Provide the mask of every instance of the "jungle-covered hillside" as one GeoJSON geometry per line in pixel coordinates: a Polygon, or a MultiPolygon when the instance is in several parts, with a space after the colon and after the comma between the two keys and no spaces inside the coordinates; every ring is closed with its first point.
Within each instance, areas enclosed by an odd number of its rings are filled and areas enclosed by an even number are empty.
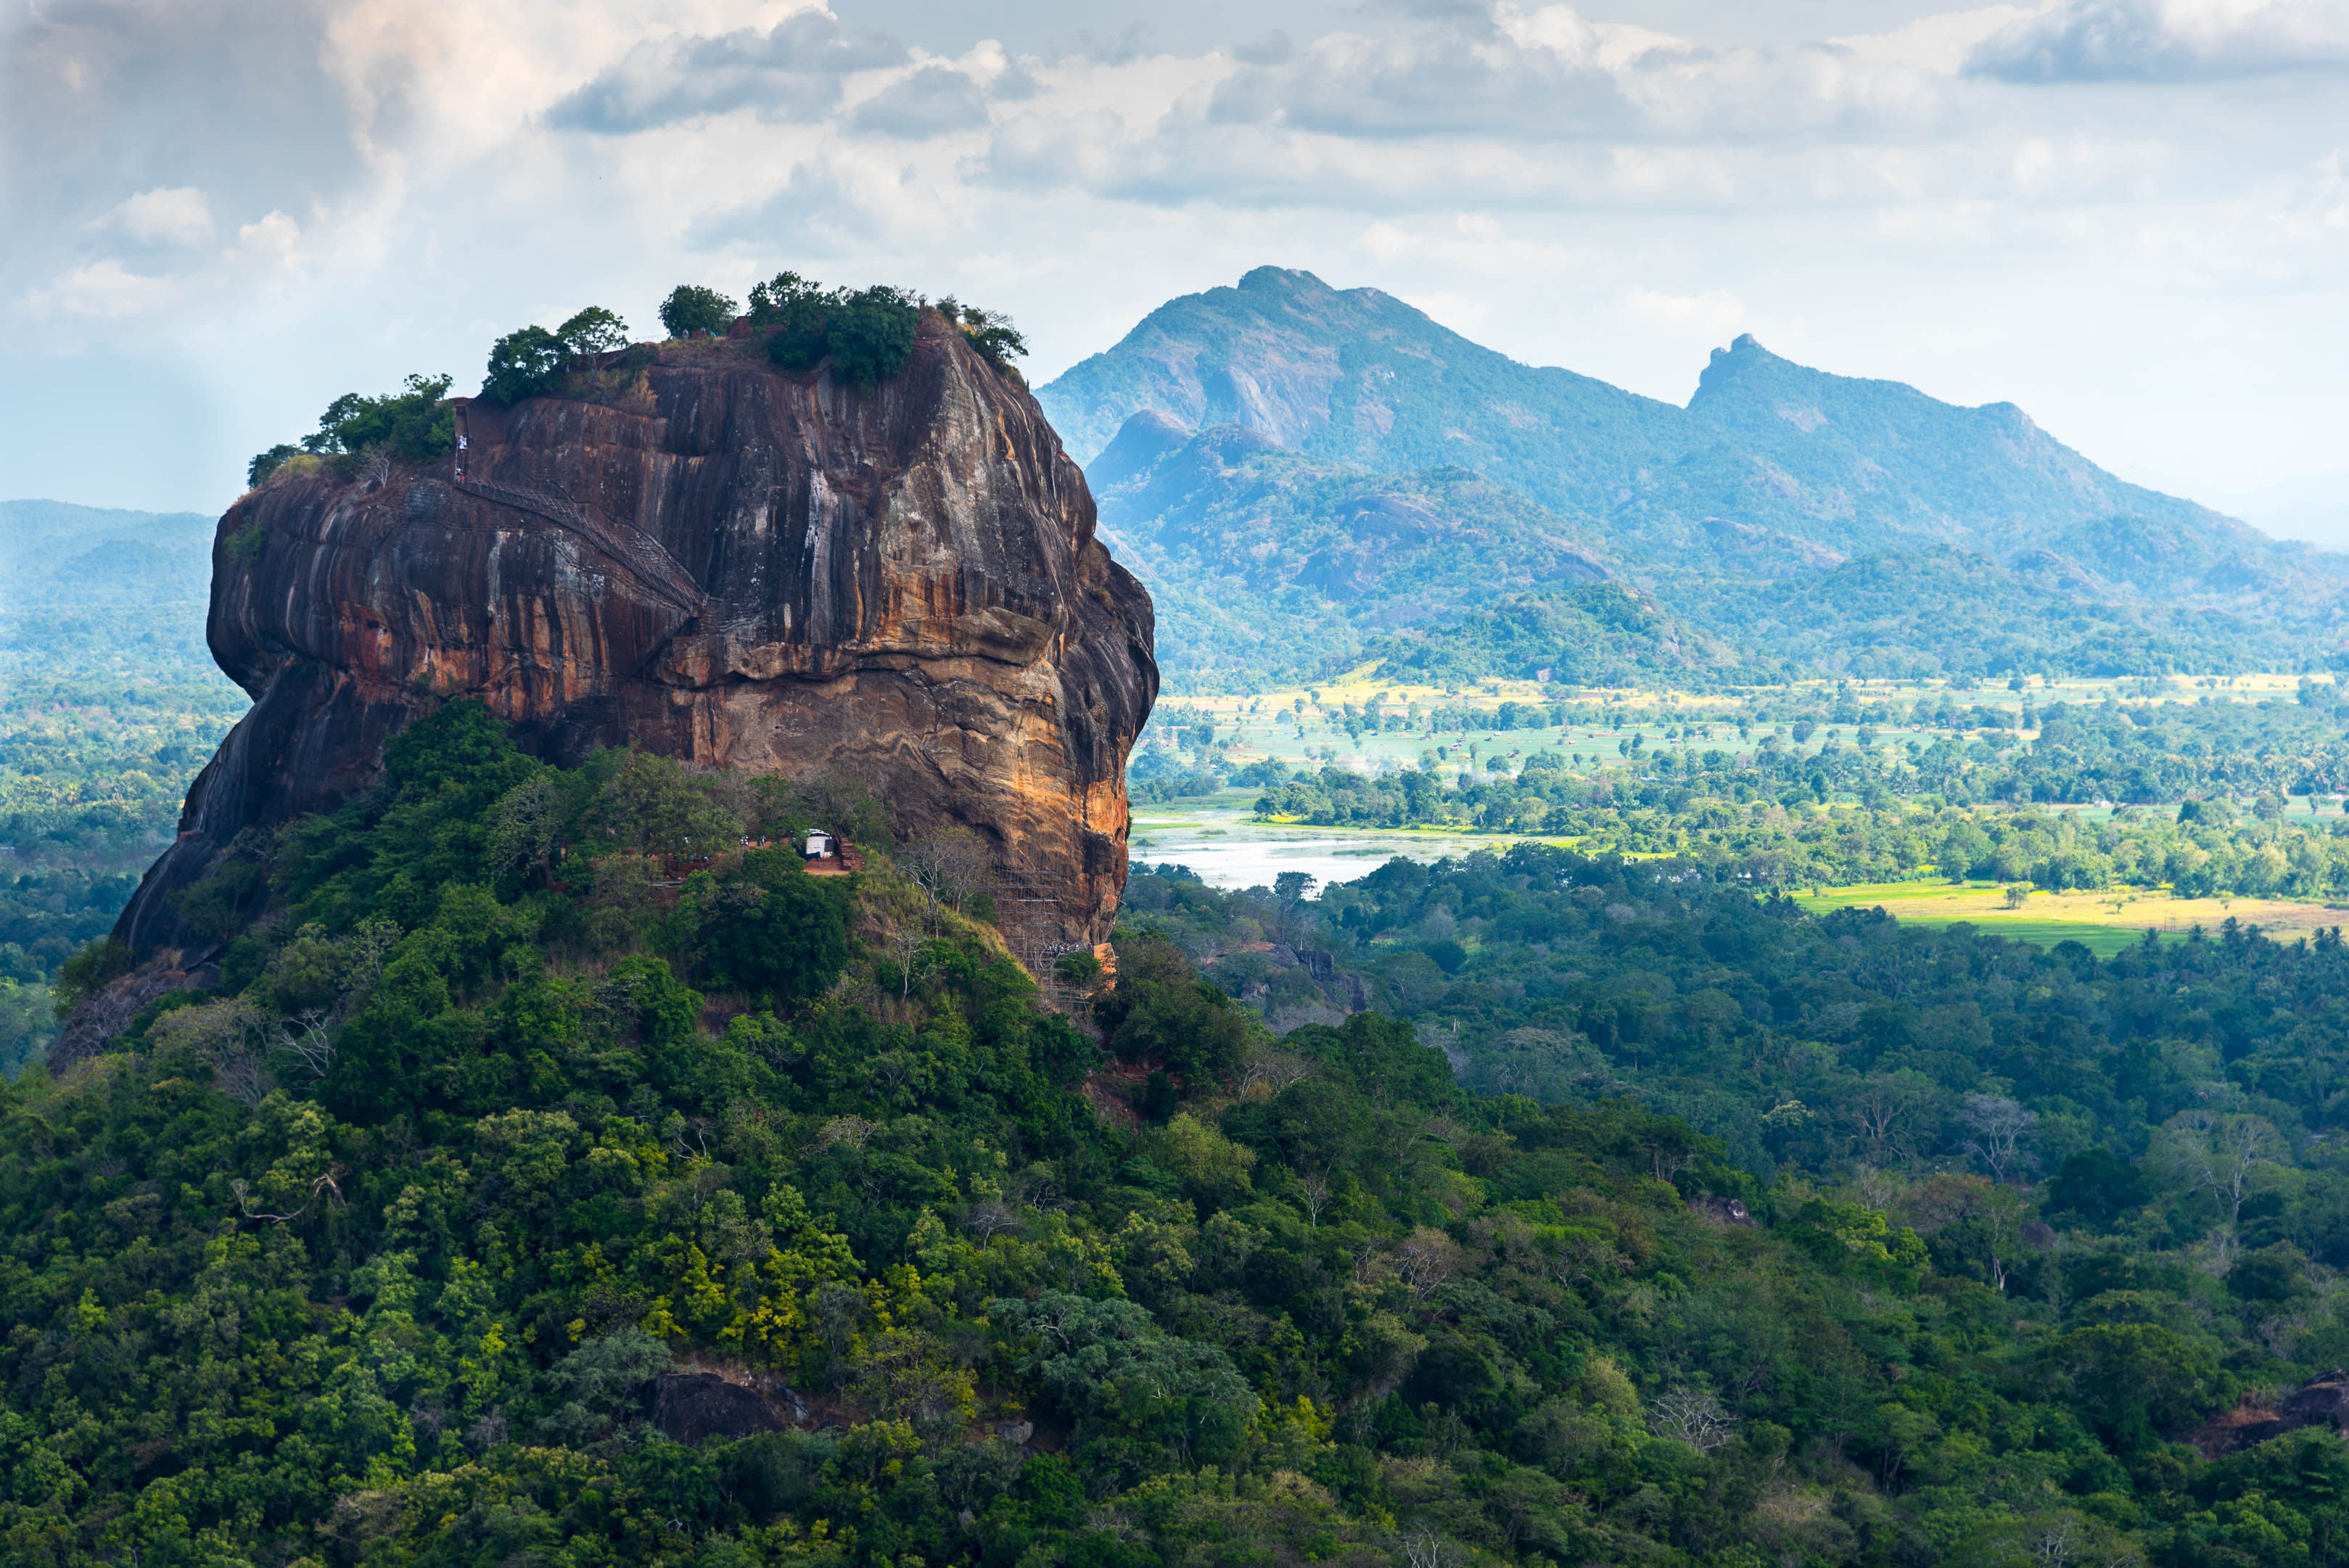
{"type": "MultiPolygon", "coordinates": [[[[1549,849],[1387,872],[1315,900],[1305,885],[1219,894],[1168,866],[1133,881],[1113,986],[1081,955],[1039,985],[1006,956],[949,841],[894,843],[845,787],[750,784],[620,751],[562,770],[525,758],[479,705],[450,703],[398,738],[377,792],[254,846],[209,895],[224,946],[100,1057],[20,1075],[0,1100],[0,1556],[24,1563],[2333,1563],[2342,1552],[2349,1449],[2287,1395],[2349,1352],[2333,1282],[2343,1253],[2332,1086],[2349,971],[2337,942],[2283,947],[2240,932],[2108,961],[1758,901],[1682,862],[1589,860],[1549,849]],[[871,846],[861,874],[814,878],[770,841],[821,819],[871,846]],[[229,914],[265,884],[270,914],[241,929],[229,914]]],[[[69,997],[124,962],[101,943],[66,966],[69,997]]]]}

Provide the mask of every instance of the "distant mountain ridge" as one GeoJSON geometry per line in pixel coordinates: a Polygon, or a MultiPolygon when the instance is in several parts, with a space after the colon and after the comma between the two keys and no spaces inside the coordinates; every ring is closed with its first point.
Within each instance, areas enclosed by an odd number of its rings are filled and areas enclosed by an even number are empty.
{"type": "MultiPolygon", "coordinates": [[[[1310,273],[1263,266],[1231,286],[1173,300],[1037,394],[1095,484],[1104,528],[1123,542],[1162,606],[1162,660],[1174,681],[1289,678],[1300,655],[1335,661],[1524,594],[1556,594],[1611,575],[1651,590],[1664,611],[1739,649],[1741,660],[1889,674],[2091,665],[2106,671],[2333,663],[2344,652],[2349,559],[2274,541],[2208,508],[2121,480],[2049,435],[2011,402],[1961,408],[1896,382],[1836,377],[1774,356],[1748,334],[1713,354],[1685,408],[1566,370],[1528,366],[1465,338],[1378,289],[1335,290],[1310,273]],[[1889,577],[1925,594],[1853,636],[1825,608],[1889,577]],[[1401,486],[1419,497],[1420,527],[1400,530],[1371,498],[1401,486]],[[1337,577],[1312,565],[1345,559],[1337,577]]],[[[1509,644],[1557,616],[1517,616],[1509,644]]]]}
{"type": "Polygon", "coordinates": [[[212,519],[195,513],[159,513],[92,508],[49,500],[0,500],[0,613],[43,604],[81,609],[101,604],[178,604],[193,606],[199,622],[209,593],[212,519]]]}
{"type": "Polygon", "coordinates": [[[1156,309],[1112,348],[1079,363],[1037,393],[1071,451],[1089,467],[1131,416],[1149,408],[1191,430],[1234,424],[1305,454],[1389,472],[1465,465],[1547,505],[1594,513],[1651,470],[1692,448],[1682,410],[1569,371],[1526,366],[1450,331],[1413,307],[1376,289],[1334,290],[1310,273],[1260,266],[1231,287],[1174,300],[1156,309]]]}
{"type": "Polygon", "coordinates": [[[1386,475],[1283,449],[1256,429],[1213,425],[1194,438],[1152,413],[1136,416],[1092,465],[1103,533],[1117,550],[1153,563],[1159,642],[1190,676],[1223,681],[1301,681],[1361,658],[1369,640],[1396,628],[1418,625],[1496,593],[1572,587],[1609,579],[1615,573],[1553,512],[1465,468],[1451,467],[1386,475]]]}
{"type": "Polygon", "coordinates": [[[233,690],[213,666],[205,641],[205,620],[212,565],[212,519],[192,513],[157,513],[90,508],[49,500],[0,500],[0,686],[14,681],[19,693],[45,672],[67,667],[93,676],[114,674],[144,681],[159,677],[233,690]]]}

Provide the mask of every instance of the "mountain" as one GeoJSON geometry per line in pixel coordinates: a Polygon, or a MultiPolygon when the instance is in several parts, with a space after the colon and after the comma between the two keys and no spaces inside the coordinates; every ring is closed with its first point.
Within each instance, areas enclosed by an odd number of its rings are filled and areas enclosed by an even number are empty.
{"type": "Polygon", "coordinates": [[[2131,668],[2295,667],[2339,655],[2348,630],[2349,559],[2273,541],[2207,508],[2122,481],[2045,433],[2013,404],[1954,407],[1899,383],[1838,377],[1785,361],[1746,335],[1713,356],[1682,409],[1564,370],[1529,367],[1457,335],[1380,290],[1335,290],[1309,273],[1268,268],[1156,309],[1114,346],[1079,364],[1037,394],[1077,451],[1091,451],[1106,524],[1130,544],[1136,569],[1172,611],[1161,654],[1174,680],[1289,677],[1245,629],[1274,623],[1303,630],[1299,644],[1342,661],[1394,625],[1445,622],[1509,596],[1573,589],[1517,547],[1527,528],[1652,593],[1659,606],[1753,662],[1857,670],[1856,657],[1915,672],[2125,664],[2131,668]],[[1363,491],[1433,471],[1454,475],[1434,526],[1454,541],[1446,584],[1428,582],[1400,615],[1393,597],[1324,588],[1304,572],[1260,573],[1247,550],[1306,535],[1332,558],[1349,554],[1357,583],[1391,572],[1417,587],[1422,574],[1368,511],[1351,545],[1331,535],[1327,499],[1306,485],[1253,485],[1283,458],[1363,491]],[[1873,641],[1826,634],[1811,610],[1889,573],[1926,594],[1876,624],[1873,641]],[[2085,619],[2091,634],[1990,624],[2004,613],[2085,619]],[[1210,582],[1178,542],[1204,536],[1227,546],[1210,582]],[[1217,482],[1191,482],[1214,455],[1245,450],[1217,482]],[[2205,637],[2207,613],[2227,618],[2218,643],[2205,637]],[[1234,531],[1235,492],[1247,492],[1245,529],[1234,531]],[[1204,589],[1214,614],[1181,603],[1204,589]]]}
{"type": "Polygon", "coordinates": [[[194,785],[178,840],[150,872],[116,931],[134,957],[181,948],[192,963],[272,896],[254,844],[289,822],[365,797],[381,774],[387,742],[449,696],[478,696],[541,757],[575,764],[600,748],[630,746],[745,779],[833,777],[871,789],[907,836],[960,828],[997,881],[1019,886],[1003,918],[1022,941],[1089,944],[1105,938],[1125,869],[1124,759],[1156,691],[1149,599],[1098,541],[1086,484],[1026,390],[935,312],[922,317],[903,370],[867,388],[816,369],[779,371],[756,338],[640,346],[512,407],[460,404],[462,459],[288,461],[228,511],[217,525],[209,637],[217,658],[256,703],[194,785]]]}
{"type": "Polygon", "coordinates": [[[1549,506],[1597,516],[1651,471],[1688,453],[1699,441],[1678,408],[1562,369],[1527,366],[1442,327],[1416,309],[1375,289],[1335,290],[1309,273],[1262,266],[1247,274],[1237,288],[1219,288],[1161,305],[1110,350],[1084,360],[1038,391],[1039,400],[1088,468],[1132,416],[1149,409],[1191,431],[1226,423],[1253,431],[1279,447],[1385,472],[1466,465],[1549,506]]]}
{"type": "Polygon", "coordinates": [[[1407,682],[1451,685],[1466,684],[1488,675],[1607,687],[1664,684],[1680,687],[1764,684],[1780,677],[1782,670],[1743,664],[1733,650],[1698,633],[1662,610],[1651,596],[1618,581],[1568,591],[1513,595],[1469,609],[1440,624],[1391,634],[1365,645],[1363,657],[1377,661],[1382,676],[1407,682]]]}
{"type": "Polygon", "coordinates": [[[1497,593],[1595,583],[1614,573],[1557,514],[1462,467],[1384,475],[1280,449],[1255,429],[1219,424],[1191,438],[1158,415],[1137,415],[1093,464],[1102,530],[1125,557],[1150,562],[1168,678],[1188,682],[1304,681],[1327,667],[1357,662],[1367,641],[1390,629],[1439,620],[1497,593]]]}
{"type": "Polygon", "coordinates": [[[192,512],[165,514],[90,508],[50,500],[0,500],[0,677],[21,690],[53,675],[150,687],[157,679],[224,687],[205,646],[203,621],[211,568],[212,520],[192,512]]]}
{"type": "Polygon", "coordinates": [[[203,635],[212,521],[194,514],[153,514],[25,500],[0,501],[0,1076],[39,1057],[55,1031],[48,982],[74,951],[106,934],[160,845],[170,843],[189,780],[245,702],[212,664],[203,635]]]}
{"type": "Polygon", "coordinates": [[[54,500],[0,500],[0,614],[37,606],[178,603],[200,607],[205,601],[209,578],[212,520],[197,513],[156,513],[89,508],[54,500]]]}

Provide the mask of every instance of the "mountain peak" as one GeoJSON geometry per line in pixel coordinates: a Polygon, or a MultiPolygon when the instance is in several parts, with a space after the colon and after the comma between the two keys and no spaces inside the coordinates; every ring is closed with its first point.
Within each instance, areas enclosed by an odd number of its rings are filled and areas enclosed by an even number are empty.
{"type": "MultiPolygon", "coordinates": [[[[2204,509],[2123,482],[2044,433],[2012,403],[1959,407],[1898,381],[1833,375],[1774,353],[1749,331],[1713,349],[1685,407],[1660,403],[1562,368],[1530,366],[1446,328],[1404,301],[1369,288],[1336,289],[1304,270],[1264,265],[1229,284],[1164,303],[1117,344],[1039,390],[1038,397],[1104,490],[1112,490],[1123,539],[1194,539],[1199,517],[1219,506],[1271,508],[1248,521],[1326,519],[1329,497],[1300,489],[1240,504],[1219,489],[1238,469],[1260,479],[1262,448],[1288,449],[1306,469],[1428,476],[1465,467],[1543,510],[1662,593],[1722,593],[1721,583],[1814,574],[1838,561],[1941,547],[1999,562],[2116,516],[2209,544],[2179,568],[2173,550],[2125,550],[2095,535],[2061,552],[2113,593],[2236,605],[2291,575],[2255,534],[2204,509]]],[[[1221,603],[1176,612],[1169,627],[1233,626],[1234,588],[1221,603]]],[[[1444,493],[1464,542],[1494,509],[1485,497],[1444,493]]],[[[1349,570],[1297,576],[1307,586],[1352,580],[1349,570]]],[[[1471,552],[1489,565],[1510,551],[1478,543],[1471,552]]],[[[1368,531],[1386,512],[1363,512],[1350,525],[1368,531]]],[[[1260,634],[1234,629],[1225,653],[1260,634]]],[[[1222,571],[1202,555],[1183,573],[1222,571]]]]}
{"type": "Polygon", "coordinates": [[[1725,361],[1740,361],[1749,363],[1779,360],[1779,356],[1773,354],[1750,332],[1736,336],[1727,348],[1716,347],[1711,351],[1709,366],[1717,366],[1725,361]]]}
{"type": "Polygon", "coordinates": [[[1309,271],[1261,265],[1242,275],[1237,286],[1242,293],[1261,293],[1296,295],[1310,294],[1327,295],[1340,292],[1309,271]]]}
{"type": "Polygon", "coordinates": [[[1495,455],[1522,445],[1526,410],[1566,400],[1578,406],[1569,423],[1615,432],[1597,488],[1611,491],[1644,465],[1668,460],[1648,428],[1676,410],[1564,370],[1537,370],[1464,337],[1403,301],[1375,288],[1336,289],[1309,271],[1261,265],[1229,284],[1172,300],[1154,310],[1112,348],[1079,363],[1037,393],[1074,455],[1088,463],[1103,452],[1133,413],[1152,407],[1195,429],[1227,423],[1252,428],[1283,447],[1418,469],[1456,461],[1488,470],[1495,455]]]}

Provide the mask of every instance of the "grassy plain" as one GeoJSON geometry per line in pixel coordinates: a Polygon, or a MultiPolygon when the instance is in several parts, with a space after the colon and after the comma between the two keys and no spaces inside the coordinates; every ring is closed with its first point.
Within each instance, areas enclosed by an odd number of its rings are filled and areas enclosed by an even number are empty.
{"type": "Polygon", "coordinates": [[[2197,925],[2213,934],[2230,917],[2284,940],[2349,921],[2349,911],[2314,902],[2244,898],[2178,898],[2165,892],[2117,889],[2096,892],[2032,892],[2018,907],[2008,907],[2004,886],[1985,882],[1917,882],[1796,891],[1796,901],[1817,913],[1837,909],[1878,907],[1905,923],[1938,925],[1971,923],[1983,930],[2050,945],[2066,939],[2077,940],[2101,954],[2109,954],[2155,931],[2165,939],[2182,939],[2197,925]]]}

